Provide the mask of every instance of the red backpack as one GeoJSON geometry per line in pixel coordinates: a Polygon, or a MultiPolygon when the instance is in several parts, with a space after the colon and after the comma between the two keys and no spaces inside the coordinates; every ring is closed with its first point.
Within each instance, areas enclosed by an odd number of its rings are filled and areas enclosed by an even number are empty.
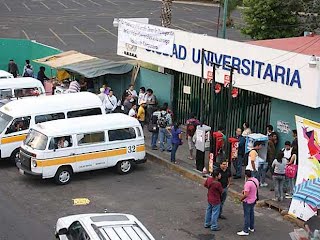
{"type": "Polygon", "coordinates": [[[190,120],[192,121],[188,121],[187,124],[187,135],[191,137],[193,137],[196,131],[196,128],[198,124],[197,123],[195,120],[190,120]]]}

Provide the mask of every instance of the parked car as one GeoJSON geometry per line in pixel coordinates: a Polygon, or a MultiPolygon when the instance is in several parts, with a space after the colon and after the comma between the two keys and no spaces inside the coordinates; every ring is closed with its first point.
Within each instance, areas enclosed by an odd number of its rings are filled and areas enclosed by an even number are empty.
{"type": "Polygon", "coordinates": [[[137,218],[132,215],[127,214],[115,213],[105,213],[99,214],[87,214],[73,215],[60,218],[57,222],[55,235],[57,239],[64,240],[70,240],[68,239],[77,240],[120,240],[124,239],[143,240],[155,240],[151,234],[143,225],[137,218]]]}

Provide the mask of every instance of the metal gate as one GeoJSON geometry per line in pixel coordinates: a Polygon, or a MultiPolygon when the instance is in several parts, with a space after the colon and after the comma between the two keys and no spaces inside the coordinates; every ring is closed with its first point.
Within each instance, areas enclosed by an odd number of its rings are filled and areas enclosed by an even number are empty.
{"type": "Polygon", "coordinates": [[[184,124],[192,112],[200,118],[200,101],[204,101],[203,104],[204,124],[208,125],[214,128],[213,130],[217,130],[219,126],[223,126],[225,128],[227,136],[234,136],[236,128],[241,127],[244,122],[248,122],[253,132],[266,133],[266,126],[269,122],[270,118],[271,98],[267,96],[245,90],[239,89],[238,97],[234,98],[229,98],[230,90],[227,88],[222,87],[222,91],[214,96],[215,100],[213,103],[212,85],[206,82],[201,96],[201,78],[187,74],[175,72],[174,89],[174,104],[175,120],[183,124],[184,124]],[[228,112],[228,101],[231,101],[231,108],[228,112]],[[190,86],[190,93],[184,93],[189,91],[190,86]]]}

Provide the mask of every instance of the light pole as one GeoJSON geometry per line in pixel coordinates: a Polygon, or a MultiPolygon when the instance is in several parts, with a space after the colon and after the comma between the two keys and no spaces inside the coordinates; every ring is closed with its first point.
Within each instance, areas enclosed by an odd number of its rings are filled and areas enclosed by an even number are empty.
{"type": "Polygon", "coordinates": [[[223,29],[222,36],[224,40],[226,37],[226,27],[227,23],[226,25],[227,20],[228,4],[229,0],[224,0],[224,4],[223,19],[223,29]]]}

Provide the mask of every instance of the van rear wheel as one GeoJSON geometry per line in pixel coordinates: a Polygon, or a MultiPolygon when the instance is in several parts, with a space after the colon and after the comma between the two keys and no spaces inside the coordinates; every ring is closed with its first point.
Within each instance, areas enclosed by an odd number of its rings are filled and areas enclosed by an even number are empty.
{"type": "Polygon", "coordinates": [[[121,161],[117,163],[117,170],[119,174],[126,174],[130,172],[132,168],[132,162],[129,160],[123,160],[125,161],[121,161]]]}
{"type": "Polygon", "coordinates": [[[60,185],[64,185],[68,184],[71,180],[73,172],[72,171],[71,167],[60,167],[56,173],[54,179],[56,183],[60,185]]]}

